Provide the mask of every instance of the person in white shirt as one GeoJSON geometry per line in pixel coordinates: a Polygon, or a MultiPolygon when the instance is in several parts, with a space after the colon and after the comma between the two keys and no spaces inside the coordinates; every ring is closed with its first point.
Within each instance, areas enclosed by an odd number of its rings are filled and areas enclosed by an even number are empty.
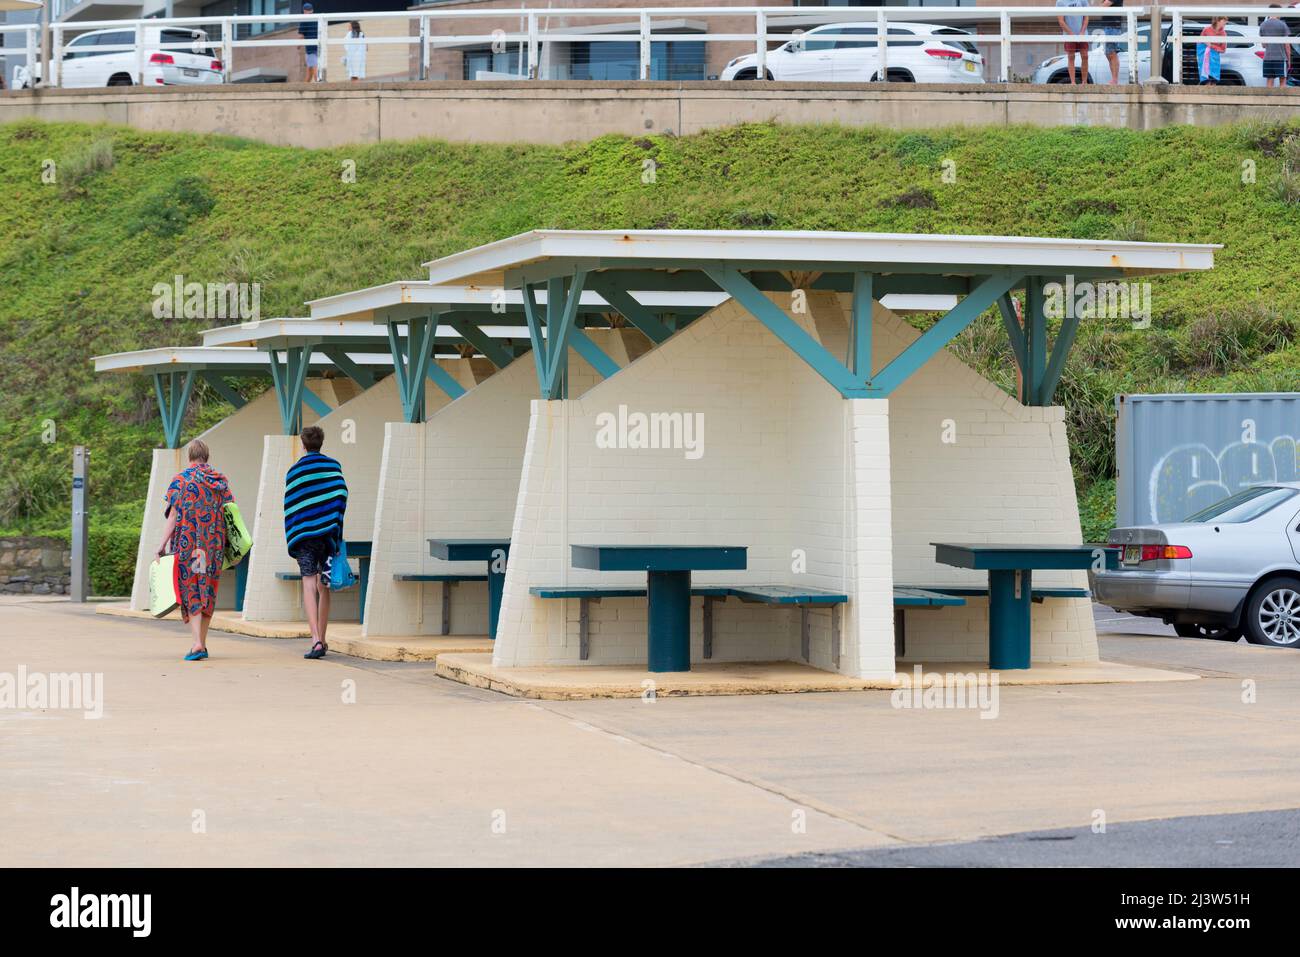
{"type": "Polygon", "coordinates": [[[350,24],[350,29],[344,40],[344,64],[347,69],[350,80],[355,81],[365,79],[366,71],[366,50],[365,35],[359,22],[353,20],[350,24]]]}

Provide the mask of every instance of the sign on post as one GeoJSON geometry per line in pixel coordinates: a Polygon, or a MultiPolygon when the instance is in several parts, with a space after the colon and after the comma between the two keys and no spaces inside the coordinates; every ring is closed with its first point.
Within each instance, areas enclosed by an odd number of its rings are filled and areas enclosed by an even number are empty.
{"type": "Polygon", "coordinates": [[[89,453],[85,446],[76,446],[73,451],[72,511],[71,520],[71,566],[70,599],[75,602],[85,602],[89,592],[88,571],[88,523],[86,502],[87,488],[87,469],[89,453]]]}

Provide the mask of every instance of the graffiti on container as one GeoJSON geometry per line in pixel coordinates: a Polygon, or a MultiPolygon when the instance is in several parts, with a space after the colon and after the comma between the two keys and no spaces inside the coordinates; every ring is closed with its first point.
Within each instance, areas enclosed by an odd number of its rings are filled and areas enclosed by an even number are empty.
{"type": "Polygon", "coordinates": [[[1217,454],[1206,445],[1198,443],[1182,445],[1169,451],[1156,462],[1149,479],[1149,495],[1151,522],[1178,522],[1244,488],[1257,484],[1278,481],[1289,482],[1300,481],[1300,470],[1297,466],[1297,441],[1292,435],[1281,435],[1267,442],[1256,439],[1252,420],[1243,421],[1242,439],[1226,444],[1217,454]]]}

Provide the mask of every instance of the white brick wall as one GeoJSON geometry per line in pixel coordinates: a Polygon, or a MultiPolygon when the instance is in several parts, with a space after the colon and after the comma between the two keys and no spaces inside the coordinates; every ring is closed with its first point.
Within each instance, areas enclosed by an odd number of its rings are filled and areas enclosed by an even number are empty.
{"type": "MultiPolygon", "coordinates": [[[[528,594],[531,585],[573,583],[644,584],[643,576],[602,574],[569,567],[572,543],[742,544],[749,546],[749,569],[742,573],[699,573],[695,580],[785,583],[844,590],[852,598],[844,620],[841,671],[864,676],[888,675],[893,669],[892,582],[951,585],[983,578],[934,564],[931,541],[1079,541],[1078,518],[1060,409],[1026,409],[945,353],[935,359],[888,400],[844,400],[744,311],[730,301],[578,400],[534,403],[523,461],[495,662],[501,665],[578,664],[577,601],[543,601],[528,594]],[[634,412],[704,412],[705,455],[694,462],[677,450],[597,449],[597,414],[616,411],[621,403],[634,412]],[[941,441],[947,419],[955,429],[956,443],[941,441]],[[798,549],[807,557],[806,572],[793,572],[798,549]]],[[[798,613],[730,601],[715,610],[714,660],[790,659],[799,656],[798,613]]],[[[591,664],[638,663],[645,660],[645,602],[621,598],[591,606],[591,664]]],[[[1085,600],[1036,606],[1035,657],[1039,660],[1096,659],[1096,640],[1085,600]]],[[[931,613],[909,638],[909,649],[933,661],[973,656],[964,638],[987,626],[983,602],[931,613]]],[[[847,297],[815,296],[811,316],[793,316],[841,355],[846,338],[847,297]]],[[[879,368],[918,335],[907,323],[876,307],[874,368],[879,368]]],[[[814,612],[811,661],[830,668],[829,612],[814,612]]],[[[701,658],[701,603],[693,607],[692,656],[701,658]]],[[[1083,584],[1083,575],[1042,573],[1039,581],[1083,584]]],[[[975,660],[987,656],[986,630],[975,660]]]]}
{"type": "MultiPolygon", "coordinates": [[[[479,563],[446,563],[430,558],[427,541],[431,537],[464,538],[509,537],[513,519],[531,400],[539,392],[532,358],[525,355],[432,414],[423,425],[388,424],[379,475],[373,535],[374,553],[364,628],[366,635],[438,634],[441,627],[442,584],[393,582],[393,573],[465,572],[482,575],[486,569],[479,563]]],[[[485,634],[487,629],[487,584],[472,582],[452,586],[452,634],[485,634]]],[[[593,330],[589,335],[619,364],[628,362],[624,338],[640,334],[593,330]]],[[[580,394],[600,378],[578,355],[570,353],[570,394],[580,394]]]]}

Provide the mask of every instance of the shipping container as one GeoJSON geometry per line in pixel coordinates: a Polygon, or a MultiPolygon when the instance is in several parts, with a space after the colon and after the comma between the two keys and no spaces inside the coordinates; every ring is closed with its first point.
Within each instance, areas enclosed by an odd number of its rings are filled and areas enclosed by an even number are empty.
{"type": "Polygon", "coordinates": [[[1117,395],[1117,525],[1126,526],[1178,521],[1244,487],[1263,482],[1300,480],[1297,464],[1297,441],[1300,437],[1300,393],[1216,394],[1117,395]]]}

